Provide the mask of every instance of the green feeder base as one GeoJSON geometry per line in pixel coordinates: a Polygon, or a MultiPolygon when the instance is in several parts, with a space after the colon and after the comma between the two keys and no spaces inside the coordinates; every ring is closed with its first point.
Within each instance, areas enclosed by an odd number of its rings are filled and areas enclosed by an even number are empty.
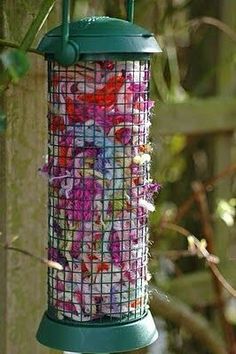
{"type": "Polygon", "coordinates": [[[106,353],[123,352],[138,349],[152,344],[158,337],[158,333],[156,329],[154,321],[150,312],[146,316],[138,320],[124,324],[117,324],[99,325],[99,323],[95,325],[74,325],[50,319],[46,312],[44,315],[39,327],[36,337],[39,342],[44,345],[58,350],[81,353],[106,353]]]}

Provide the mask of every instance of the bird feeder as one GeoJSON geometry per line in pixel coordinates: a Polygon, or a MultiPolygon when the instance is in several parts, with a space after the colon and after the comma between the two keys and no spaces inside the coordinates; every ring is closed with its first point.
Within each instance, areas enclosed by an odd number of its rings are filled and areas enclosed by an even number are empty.
{"type": "Polygon", "coordinates": [[[48,308],[44,315],[37,333],[37,340],[46,346],[70,352],[107,353],[133,350],[147,346],[157,339],[157,333],[153,319],[148,308],[148,245],[149,237],[147,220],[149,212],[154,210],[152,196],[159,186],[150,180],[149,170],[151,146],[148,141],[150,121],[150,112],[153,102],[149,100],[149,64],[151,54],[161,51],[152,33],[132,23],[134,1],[127,1],[127,21],[106,17],[89,17],[76,22],[69,22],[69,0],[63,0],[63,23],[46,34],[39,45],[38,50],[45,55],[48,65],[48,154],[47,161],[40,171],[48,177],[48,259],[60,265],[58,269],[48,268],[48,308]]]}

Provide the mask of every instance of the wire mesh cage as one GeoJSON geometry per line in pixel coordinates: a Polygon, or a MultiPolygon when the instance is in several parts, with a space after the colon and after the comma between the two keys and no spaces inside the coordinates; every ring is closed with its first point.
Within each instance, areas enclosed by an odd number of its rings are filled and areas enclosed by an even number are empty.
{"type": "Polygon", "coordinates": [[[48,161],[42,169],[49,177],[48,215],[49,232],[48,255],[49,259],[60,263],[64,270],[59,271],[50,267],[48,271],[48,314],[51,318],[71,323],[81,323],[86,324],[114,322],[128,322],[144,317],[148,310],[148,230],[147,217],[149,211],[153,211],[152,196],[159,189],[159,185],[152,182],[149,174],[151,145],[148,140],[150,121],[150,111],[154,103],[149,100],[149,61],[110,61],[85,61],[66,68],[53,61],[48,61],[48,99],[49,107],[48,120],[49,136],[48,161]]]}
{"type": "Polygon", "coordinates": [[[70,13],[69,0],[63,0],[62,15],[62,25],[51,30],[42,38],[37,50],[44,54],[48,64],[48,160],[41,170],[49,179],[48,208],[48,257],[51,262],[57,262],[58,269],[48,268],[48,309],[43,316],[36,336],[39,342],[47,346],[69,352],[122,352],[144,347],[154,342],[158,335],[154,322],[148,307],[148,212],[154,210],[152,199],[159,186],[150,179],[150,160],[151,146],[148,140],[152,103],[149,99],[149,62],[152,53],[157,53],[161,50],[153,34],[133,23],[134,0],[127,0],[127,21],[106,17],[90,17],[73,22],[69,22],[70,13]]]}

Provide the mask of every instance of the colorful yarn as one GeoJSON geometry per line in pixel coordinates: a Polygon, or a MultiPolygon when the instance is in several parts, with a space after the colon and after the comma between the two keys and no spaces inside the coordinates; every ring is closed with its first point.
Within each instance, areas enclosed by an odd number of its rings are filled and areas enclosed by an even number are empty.
{"type": "Polygon", "coordinates": [[[49,91],[49,153],[48,162],[40,171],[49,177],[49,241],[48,258],[63,265],[63,271],[49,270],[49,305],[55,309],[59,319],[70,319],[76,321],[91,321],[107,316],[111,318],[140,317],[147,313],[148,285],[149,275],[147,270],[148,252],[148,235],[147,220],[148,212],[154,210],[153,194],[159,191],[160,186],[149,179],[149,167],[151,147],[146,140],[150,123],[149,117],[153,102],[147,99],[149,70],[147,63],[102,61],[98,62],[80,63],[67,69],[52,64],[49,91]]]}

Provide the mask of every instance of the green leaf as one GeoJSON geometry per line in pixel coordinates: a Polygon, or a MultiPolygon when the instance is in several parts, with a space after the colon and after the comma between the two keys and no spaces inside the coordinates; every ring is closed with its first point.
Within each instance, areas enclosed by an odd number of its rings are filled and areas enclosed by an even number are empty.
{"type": "Polygon", "coordinates": [[[29,68],[29,63],[28,59],[26,55],[23,51],[16,49],[13,50],[11,49],[3,52],[0,56],[2,62],[5,69],[6,69],[10,76],[13,82],[16,83],[26,74],[29,68]]]}
{"type": "Polygon", "coordinates": [[[0,133],[6,130],[6,116],[2,110],[0,108],[0,133]]]}

